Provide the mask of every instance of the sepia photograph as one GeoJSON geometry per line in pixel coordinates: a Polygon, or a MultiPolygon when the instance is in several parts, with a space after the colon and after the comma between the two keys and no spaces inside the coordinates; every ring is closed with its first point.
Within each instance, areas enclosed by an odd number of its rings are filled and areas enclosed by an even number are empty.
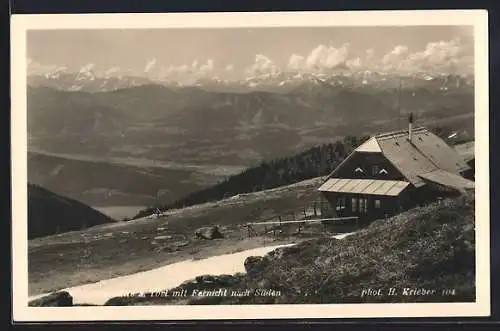
{"type": "Polygon", "coordinates": [[[489,188],[487,14],[483,11],[361,12],[48,15],[14,15],[12,23],[12,155],[14,316],[26,321],[62,320],[322,318],[441,316],[487,316],[489,312],[489,188]]]}

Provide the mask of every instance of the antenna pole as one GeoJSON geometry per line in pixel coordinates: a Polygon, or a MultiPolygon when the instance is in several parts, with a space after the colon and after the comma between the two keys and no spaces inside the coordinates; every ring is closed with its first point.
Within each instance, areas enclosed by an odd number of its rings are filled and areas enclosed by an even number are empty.
{"type": "Polygon", "coordinates": [[[402,78],[403,77],[399,76],[398,94],[397,109],[398,107],[398,130],[401,130],[401,94],[402,78]]]}

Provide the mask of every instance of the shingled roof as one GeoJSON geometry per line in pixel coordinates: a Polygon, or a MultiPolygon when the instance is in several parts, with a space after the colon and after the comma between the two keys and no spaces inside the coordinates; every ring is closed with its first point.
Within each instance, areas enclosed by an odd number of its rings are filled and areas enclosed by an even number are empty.
{"type": "Polygon", "coordinates": [[[406,178],[411,183],[416,187],[420,187],[426,184],[426,181],[420,176],[434,171],[441,170],[458,175],[463,171],[471,169],[455,150],[439,137],[423,127],[412,129],[412,140],[408,141],[408,130],[399,131],[381,134],[374,136],[356,149],[352,154],[333,171],[329,178],[333,177],[344,163],[357,152],[369,152],[382,153],[406,178]]]}

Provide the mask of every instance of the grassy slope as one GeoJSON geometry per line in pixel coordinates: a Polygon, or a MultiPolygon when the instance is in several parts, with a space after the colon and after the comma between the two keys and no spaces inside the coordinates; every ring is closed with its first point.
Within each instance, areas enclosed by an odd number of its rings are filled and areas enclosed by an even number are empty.
{"type": "Polygon", "coordinates": [[[114,222],[115,220],[96,210],[82,203],[72,199],[58,195],[46,189],[36,185],[28,184],[28,239],[64,232],[79,230],[89,227],[114,222]]]}
{"type": "Polygon", "coordinates": [[[413,209],[387,220],[376,221],[367,228],[342,240],[327,238],[310,240],[291,247],[278,249],[257,260],[252,268],[247,268],[247,274],[221,277],[200,277],[175,289],[186,289],[190,292],[194,289],[217,289],[222,287],[232,289],[273,289],[280,292],[280,296],[270,297],[249,296],[245,297],[212,297],[201,299],[192,297],[179,300],[171,297],[157,298],[135,298],[129,299],[115,298],[107,304],[164,304],[168,303],[213,304],[242,303],[330,303],[444,301],[475,301],[475,235],[474,198],[460,198],[413,209]],[[420,288],[437,290],[434,295],[420,296],[403,295],[403,288],[420,288]],[[382,289],[382,296],[360,296],[363,289],[382,289]],[[454,289],[456,295],[442,295],[442,289],[454,289]],[[397,289],[397,295],[387,296],[390,287],[397,289]]]}
{"type": "Polygon", "coordinates": [[[295,184],[261,192],[252,193],[211,203],[170,211],[163,217],[156,219],[141,219],[90,228],[84,231],[76,231],[29,241],[29,295],[46,292],[155,268],[175,262],[192,258],[200,258],[268,245],[277,244],[270,239],[258,238],[246,239],[247,233],[241,225],[251,220],[256,221],[282,214],[288,210],[297,210],[307,203],[317,198],[317,188],[321,182],[321,177],[295,184]],[[194,229],[211,224],[221,226],[226,239],[211,241],[202,241],[194,239],[194,229]],[[182,247],[175,251],[169,251],[168,246],[182,242],[188,242],[187,246],[182,247]],[[172,238],[161,242],[153,239],[157,236],[171,235],[172,238]]]}

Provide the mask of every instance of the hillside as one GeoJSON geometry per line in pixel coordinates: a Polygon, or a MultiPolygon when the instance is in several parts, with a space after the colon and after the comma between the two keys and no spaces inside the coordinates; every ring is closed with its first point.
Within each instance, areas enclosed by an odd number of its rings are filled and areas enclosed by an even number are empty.
{"type": "MultiPolygon", "coordinates": [[[[394,129],[398,127],[398,90],[369,86],[345,87],[326,84],[301,86],[287,93],[277,93],[258,91],[243,93],[207,91],[197,87],[174,88],[150,84],[111,91],[97,93],[60,91],[43,87],[28,87],[28,126],[30,147],[57,153],[69,153],[111,157],[131,157],[165,161],[175,160],[182,163],[250,165],[261,160],[268,160],[291,154],[341,136],[358,136],[377,131],[394,129]]],[[[401,117],[413,110],[420,125],[451,120],[458,121],[459,125],[471,126],[474,106],[474,95],[469,89],[458,89],[443,91],[435,88],[409,87],[401,92],[401,117]]]]}
{"type": "Polygon", "coordinates": [[[61,196],[41,187],[36,185],[28,184],[28,238],[31,239],[44,236],[71,231],[80,230],[97,225],[113,222],[114,220],[78,201],[61,196]]]}
{"type": "Polygon", "coordinates": [[[117,297],[109,300],[106,305],[206,304],[344,303],[379,302],[471,302],[475,300],[475,228],[474,197],[462,197],[413,209],[386,220],[378,220],[366,228],[341,240],[330,238],[315,239],[275,250],[263,257],[249,257],[245,262],[246,274],[214,276],[201,276],[186,282],[170,291],[185,290],[191,295],[194,289],[199,291],[223,288],[241,293],[248,288],[251,294],[239,296],[195,296],[180,297],[167,296],[154,298],[149,296],[125,298],[117,297]],[[367,289],[380,290],[381,295],[367,294],[367,289]],[[259,294],[259,290],[268,290],[267,296],[259,294]],[[396,291],[392,295],[388,295],[390,287],[396,291]]]}
{"type": "Polygon", "coordinates": [[[28,244],[29,291],[31,295],[45,292],[156,268],[168,264],[192,258],[196,259],[269,245],[300,239],[295,237],[286,239],[263,237],[248,238],[247,229],[243,226],[250,220],[255,221],[264,220],[292,211],[300,211],[304,206],[318,200],[318,194],[316,189],[324,179],[317,178],[269,190],[246,194],[181,209],[170,210],[160,217],[138,219],[127,222],[117,222],[93,227],[83,230],[32,239],[28,244]],[[193,235],[198,228],[217,224],[225,236],[223,240],[199,240],[193,235]]]}
{"type": "Polygon", "coordinates": [[[233,173],[241,168],[222,167],[195,167],[188,165],[165,164],[152,162],[145,160],[101,158],[72,155],[62,155],[39,152],[28,152],[28,178],[31,183],[40,185],[59,194],[76,199],[92,206],[120,206],[135,205],[139,206],[152,205],[158,203],[172,203],[175,199],[216,183],[228,174],[233,173]]]}

